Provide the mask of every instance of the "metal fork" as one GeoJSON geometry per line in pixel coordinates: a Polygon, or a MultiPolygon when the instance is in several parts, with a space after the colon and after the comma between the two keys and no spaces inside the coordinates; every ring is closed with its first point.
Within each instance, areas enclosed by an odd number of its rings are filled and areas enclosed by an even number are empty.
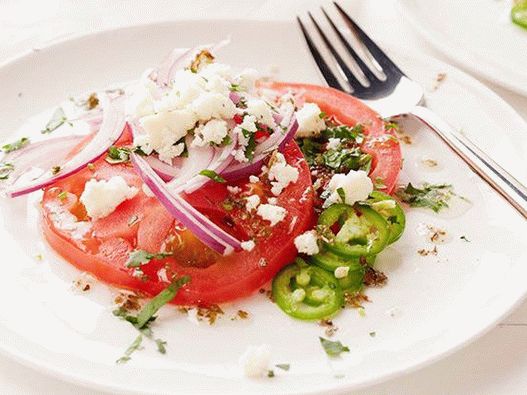
{"type": "Polygon", "coordinates": [[[328,36],[310,12],[308,14],[325,46],[327,56],[323,55],[299,17],[297,19],[309,49],[322,75],[330,87],[352,94],[374,109],[384,118],[390,118],[408,114],[416,117],[431,128],[436,134],[484,180],[507,200],[523,217],[527,218],[527,188],[523,185],[471,142],[429,109],[423,106],[424,98],[423,88],[403,73],[399,68],[352,19],[335,1],[335,7],[346,25],[355,37],[369,52],[369,60],[363,60],[353,46],[322,7],[322,11],[330,26],[343,47],[355,62],[355,66],[349,66],[339,53],[328,36]],[[328,61],[334,65],[343,84],[328,65],[328,61]],[[383,72],[386,78],[380,78],[374,70],[383,72]],[[357,72],[357,67],[363,75],[357,72]]]}

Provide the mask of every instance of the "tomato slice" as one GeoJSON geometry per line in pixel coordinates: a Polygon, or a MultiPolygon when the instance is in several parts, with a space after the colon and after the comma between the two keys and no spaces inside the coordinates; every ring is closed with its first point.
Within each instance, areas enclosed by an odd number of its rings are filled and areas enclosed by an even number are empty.
{"type": "MultiPolygon", "coordinates": [[[[287,162],[298,169],[299,175],[297,182],[288,186],[277,199],[279,205],[288,210],[284,220],[273,227],[254,213],[247,213],[240,204],[231,204],[231,195],[224,184],[210,182],[199,190],[185,197],[191,204],[228,232],[243,240],[254,239],[257,246],[251,251],[242,251],[223,257],[206,247],[190,232],[179,225],[156,199],[148,196],[142,191],[142,181],[129,164],[108,164],[101,158],[91,166],[45,189],[42,204],[42,226],[47,241],[59,254],[81,270],[89,272],[106,283],[154,295],[168,286],[167,279],[175,276],[190,275],[191,281],[178,294],[173,303],[184,305],[207,305],[229,301],[249,295],[269,281],[297,255],[293,239],[314,224],[314,195],[308,166],[297,144],[293,141],[286,145],[284,153],[287,162]],[[107,179],[117,175],[122,176],[128,184],[138,187],[140,191],[133,199],[124,202],[108,217],[91,222],[79,198],[86,183],[90,178],[107,179]],[[142,266],[143,272],[139,278],[126,264],[130,251],[141,249],[154,253],[166,250],[175,252],[173,256],[152,261],[142,266]]],[[[294,90],[302,94],[305,100],[317,103],[324,112],[351,126],[360,123],[365,124],[367,138],[362,149],[373,155],[373,170],[370,175],[374,180],[379,176],[386,186],[385,191],[391,192],[395,184],[401,163],[401,154],[398,142],[385,138],[391,135],[378,115],[355,98],[332,89],[303,84],[275,83],[269,86],[277,90],[294,90]]],[[[251,184],[245,179],[236,184],[242,189],[242,195],[258,194],[264,203],[272,195],[265,180],[251,184]]],[[[131,135],[127,129],[118,143],[124,145],[131,143],[131,135]]]]}
{"type": "MultiPolygon", "coordinates": [[[[313,194],[309,169],[297,144],[291,141],[283,152],[287,162],[299,170],[299,178],[297,182],[288,186],[278,198],[278,205],[287,208],[286,218],[272,228],[253,212],[250,216],[242,209],[227,210],[224,203],[229,194],[225,185],[211,182],[186,198],[195,207],[231,233],[244,239],[251,238],[256,239],[256,247],[251,251],[243,251],[224,257],[207,248],[188,231],[178,227],[177,223],[156,199],[147,197],[141,190],[133,199],[123,202],[110,216],[94,221],[89,221],[78,199],[84,188],[84,184],[91,178],[106,179],[116,175],[124,177],[130,185],[141,186],[140,178],[129,165],[123,164],[110,165],[102,159],[95,162],[90,170],[86,169],[46,189],[42,203],[43,226],[46,239],[57,252],[81,270],[89,272],[104,282],[153,295],[158,293],[169,284],[164,280],[174,275],[189,275],[192,281],[181,290],[173,302],[182,305],[206,305],[228,301],[248,295],[264,285],[285,265],[291,262],[296,254],[293,239],[313,224],[313,194]],[[130,252],[136,248],[155,253],[167,248],[174,248],[175,256],[152,261],[142,267],[144,274],[143,278],[134,277],[133,269],[125,267],[130,252]],[[71,225],[73,220],[76,224],[83,223],[90,228],[84,235],[71,225]],[[58,197],[63,190],[68,192],[66,199],[58,197]]],[[[261,194],[263,199],[272,195],[263,182],[259,185],[249,184],[246,180],[238,183],[246,195],[256,193],[261,194]]]]}
{"type": "Polygon", "coordinates": [[[384,122],[379,114],[354,97],[332,88],[308,84],[283,82],[271,82],[260,85],[280,92],[287,91],[293,91],[298,96],[307,102],[316,103],[328,116],[333,116],[341,123],[352,127],[358,123],[365,125],[365,141],[362,146],[362,150],[372,155],[373,159],[370,177],[374,183],[382,183],[385,187],[380,189],[387,193],[392,193],[395,187],[402,164],[402,157],[400,145],[392,130],[386,130],[384,122]]]}

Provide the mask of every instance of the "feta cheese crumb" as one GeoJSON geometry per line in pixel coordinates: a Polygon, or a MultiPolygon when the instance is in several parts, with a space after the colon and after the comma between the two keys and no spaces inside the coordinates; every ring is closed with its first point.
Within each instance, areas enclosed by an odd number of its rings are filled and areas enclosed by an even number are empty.
{"type": "Polygon", "coordinates": [[[334,270],[334,274],[337,279],[341,279],[346,277],[348,275],[350,268],[349,266],[339,266],[334,270]]]}
{"type": "Polygon", "coordinates": [[[241,188],[236,186],[227,186],[227,191],[232,194],[237,194],[241,192],[241,188]]]}
{"type": "Polygon", "coordinates": [[[252,211],[256,209],[260,203],[260,197],[257,195],[251,195],[246,198],[246,208],[248,212],[252,211]]]}
{"type": "Polygon", "coordinates": [[[259,177],[252,175],[250,176],[249,177],[249,182],[251,183],[255,183],[259,182],[259,177]]]}
{"type": "Polygon", "coordinates": [[[275,127],[275,123],[270,107],[264,100],[260,99],[250,99],[247,104],[246,112],[254,116],[258,122],[271,127],[275,127]]]}
{"type": "Polygon", "coordinates": [[[278,199],[274,197],[270,197],[272,198],[268,198],[267,203],[269,204],[276,205],[278,201],[278,199]]]}
{"type": "Polygon", "coordinates": [[[241,248],[246,251],[251,251],[253,250],[255,246],[255,242],[253,240],[249,240],[247,241],[241,242],[241,248]]]}
{"type": "Polygon", "coordinates": [[[272,165],[268,171],[268,177],[271,182],[272,187],[271,192],[276,196],[280,195],[283,190],[291,183],[295,183],[298,179],[299,174],[298,169],[288,164],[287,163],[283,154],[279,153],[274,153],[272,165]]]}
{"type": "Polygon", "coordinates": [[[324,208],[332,204],[342,202],[342,199],[337,190],[341,188],[344,192],[345,203],[351,205],[358,201],[365,200],[373,190],[373,184],[366,172],[361,170],[357,171],[352,170],[347,174],[335,174],[331,179],[328,185],[328,190],[331,192],[324,204],[324,208]]]}
{"type": "Polygon", "coordinates": [[[213,119],[195,129],[195,138],[193,141],[192,145],[199,146],[203,146],[211,144],[221,144],[224,139],[228,133],[228,129],[227,122],[223,120],[213,119]]]}
{"type": "Polygon", "coordinates": [[[115,176],[107,180],[101,180],[91,179],[85,184],[85,188],[80,198],[86,209],[89,216],[93,219],[97,219],[105,217],[111,213],[123,202],[134,197],[138,192],[138,188],[128,186],[123,177],[119,176],[115,176]]]}
{"type": "Polygon", "coordinates": [[[234,104],[227,96],[217,93],[204,93],[197,98],[197,99],[193,101],[191,107],[199,121],[207,121],[213,118],[231,119],[236,113],[236,108],[234,104]]]}
{"type": "Polygon", "coordinates": [[[258,208],[257,213],[262,219],[267,220],[271,223],[271,226],[275,226],[276,224],[280,222],[284,219],[287,212],[285,208],[279,206],[268,204],[261,204],[258,208]]]}
{"type": "Polygon", "coordinates": [[[303,253],[309,255],[314,255],[319,253],[319,249],[317,241],[318,237],[316,231],[312,230],[303,233],[295,238],[294,243],[299,253],[303,253]]]}
{"type": "Polygon", "coordinates": [[[336,150],[335,149],[339,148],[341,143],[341,139],[339,138],[329,138],[328,140],[327,147],[328,151],[330,149],[336,150]]]}
{"type": "Polygon", "coordinates": [[[270,348],[269,346],[264,344],[259,346],[249,346],[243,355],[239,358],[239,363],[247,377],[255,378],[264,376],[268,371],[271,357],[270,348]]]}
{"type": "Polygon", "coordinates": [[[296,112],[296,118],[299,124],[296,134],[297,137],[310,137],[318,135],[320,132],[326,128],[325,121],[320,117],[321,111],[317,104],[309,103],[305,103],[303,107],[296,112]]]}

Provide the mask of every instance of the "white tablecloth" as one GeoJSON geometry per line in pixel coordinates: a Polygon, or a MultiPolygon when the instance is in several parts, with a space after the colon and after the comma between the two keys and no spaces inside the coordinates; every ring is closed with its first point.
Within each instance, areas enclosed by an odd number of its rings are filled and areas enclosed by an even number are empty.
{"type": "MultiPolygon", "coordinates": [[[[122,0],[49,0],[45,1],[1,0],[0,5],[0,63],[22,51],[43,46],[52,41],[87,32],[125,25],[165,20],[216,18],[267,19],[290,19],[308,9],[316,9],[324,0],[223,0],[219,1],[207,0],[165,1],[157,0],[142,1],[122,0]]],[[[501,324],[479,340],[451,356],[416,372],[364,390],[361,394],[521,394],[527,393],[527,305],[526,302],[501,324]]],[[[375,37],[389,41],[401,41],[445,61],[446,59],[417,37],[395,10],[394,0],[341,0],[375,37]],[[390,26],[389,36],[386,30],[385,26],[390,26]]],[[[93,391],[62,382],[20,365],[6,357],[0,357],[0,394],[93,394],[93,391]]],[[[527,98],[521,97],[498,87],[487,84],[507,101],[527,120],[527,98]]]]}

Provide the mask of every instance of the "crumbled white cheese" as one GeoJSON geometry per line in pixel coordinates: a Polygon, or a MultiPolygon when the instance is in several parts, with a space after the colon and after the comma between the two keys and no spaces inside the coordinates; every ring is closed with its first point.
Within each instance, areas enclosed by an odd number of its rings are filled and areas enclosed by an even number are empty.
{"type": "Polygon", "coordinates": [[[253,240],[249,240],[240,243],[242,249],[246,251],[251,251],[253,250],[255,246],[255,242],[253,240]]]}
{"type": "Polygon", "coordinates": [[[309,137],[318,135],[320,132],[326,128],[325,121],[320,117],[321,111],[317,104],[310,103],[305,103],[303,107],[296,112],[296,118],[298,122],[299,126],[295,136],[300,137],[309,137]]]}
{"type": "Polygon", "coordinates": [[[334,275],[337,279],[341,279],[346,277],[348,275],[350,268],[349,266],[338,266],[334,271],[334,275]]]}
{"type": "Polygon", "coordinates": [[[276,205],[278,201],[278,199],[273,197],[269,198],[268,197],[267,203],[269,204],[276,205]]]}
{"type": "Polygon", "coordinates": [[[154,150],[160,151],[175,144],[184,137],[190,129],[194,127],[196,120],[194,113],[188,110],[175,110],[173,111],[163,111],[152,115],[146,116],[140,119],[140,123],[146,134],[146,136],[143,135],[140,142],[135,141],[135,145],[140,147],[146,152],[154,150]]]}
{"type": "Polygon", "coordinates": [[[285,208],[279,206],[268,204],[260,204],[258,208],[257,213],[262,219],[267,220],[271,223],[271,226],[273,226],[280,222],[284,219],[287,212],[285,208]]]}
{"type": "Polygon", "coordinates": [[[195,129],[195,137],[191,145],[202,146],[213,144],[221,144],[227,135],[228,133],[228,129],[227,122],[223,120],[213,119],[205,124],[195,129]]]}
{"type": "Polygon", "coordinates": [[[237,194],[241,192],[241,188],[236,186],[227,186],[227,191],[232,194],[237,194]]]}
{"type": "Polygon", "coordinates": [[[292,166],[288,165],[283,154],[277,152],[274,156],[272,164],[268,171],[268,177],[271,182],[272,187],[271,192],[276,196],[280,195],[281,192],[291,183],[295,183],[298,179],[299,174],[298,169],[292,166]]]}
{"type": "Polygon", "coordinates": [[[254,116],[258,122],[271,127],[275,127],[275,123],[270,106],[262,99],[250,99],[247,103],[247,107],[246,112],[254,116]]]}
{"type": "Polygon", "coordinates": [[[159,281],[167,283],[170,283],[169,278],[168,280],[167,272],[166,268],[162,268],[157,271],[157,276],[159,281]]]}
{"type": "Polygon", "coordinates": [[[352,170],[347,174],[336,174],[331,178],[327,189],[331,192],[324,205],[326,207],[332,204],[342,202],[341,197],[337,190],[341,188],[344,193],[345,203],[351,205],[358,201],[361,201],[367,199],[369,195],[373,190],[373,184],[366,172],[361,170],[357,171],[352,170]]]}
{"type": "Polygon", "coordinates": [[[126,112],[129,114],[133,114],[138,117],[149,115],[154,113],[154,93],[157,88],[154,82],[149,77],[151,70],[149,69],[144,72],[138,83],[130,87],[127,91],[126,112]]]}
{"type": "Polygon", "coordinates": [[[246,208],[248,212],[252,211],[256,209],[260,203],[260,198],[257,194],[249,196],[246,199],[246,208]]]}
{"type": "Polygon", "coordinates": [[[316,231],[312,230],[311,231],[307,231],[300,235],[295,238],[294,243],[299,253],[303,253],[309,255],[314,255],[319,253],[319,247],[317,241],[318,237],[316,231]]]}
{"type": "Polygon", "coordinates": [[[245,352],[240,358],[239,363],[245,375],[248,377],[254,378],[261,377],[268,373],[271,356],[270,347],[266,344],[258,346],[249,346],[245,352]]]}
{"type": "Polygon", "coordinates": [[[259,74],[257,70],[250,68],[246,68],[237,76],[236,80],[238,85],[240,89],[245,91],[250,92],[254,89],[256,81],[259,77],[259,74]]]}
{"type": "Polygon", "coordinates": [[[341,139],[339,138],[329,138],[328,141],[326,148],[329,150],[329,149],[333,149],[334,150],[340,147],[341,141],[341,139]]]}
{"type": "Polygon", "coordinates": [[[249,178],[249,182],[252,183],[258,183],[259,181],[259,177],[252,175],[250,175],[249,178]]]}
{"type": "Polygon", "coordinates": [[[168,146],[166,146],[158,150],[158,154],[160,160],[165,162],[169,164],[172,164],[172,159],[181,155],[183,152],[185,148],[185,144],[183,143],[177,143],[179,144],[168,146]]]}
{"type": "Polygon", "coordinates": [[[201,95],[191,103],[191,108],[199,121],[207,121],[213,118],[231,119],[236,113],[236,108],[234,104],[227,96],[221,94],[208,92],[201,95]]]}
{"type": "Polygon", "coordinates": [[[138,188],[128,186],[123,177],[119,176],[115,176],[107,180],[101,180],[91,179],[85,184],[85,188],[80,198],[86,209],[88,215],[93,219],[97,219],[105,217],[111,213],[123,202],[134,197],[138,192],[138,188]]]}

